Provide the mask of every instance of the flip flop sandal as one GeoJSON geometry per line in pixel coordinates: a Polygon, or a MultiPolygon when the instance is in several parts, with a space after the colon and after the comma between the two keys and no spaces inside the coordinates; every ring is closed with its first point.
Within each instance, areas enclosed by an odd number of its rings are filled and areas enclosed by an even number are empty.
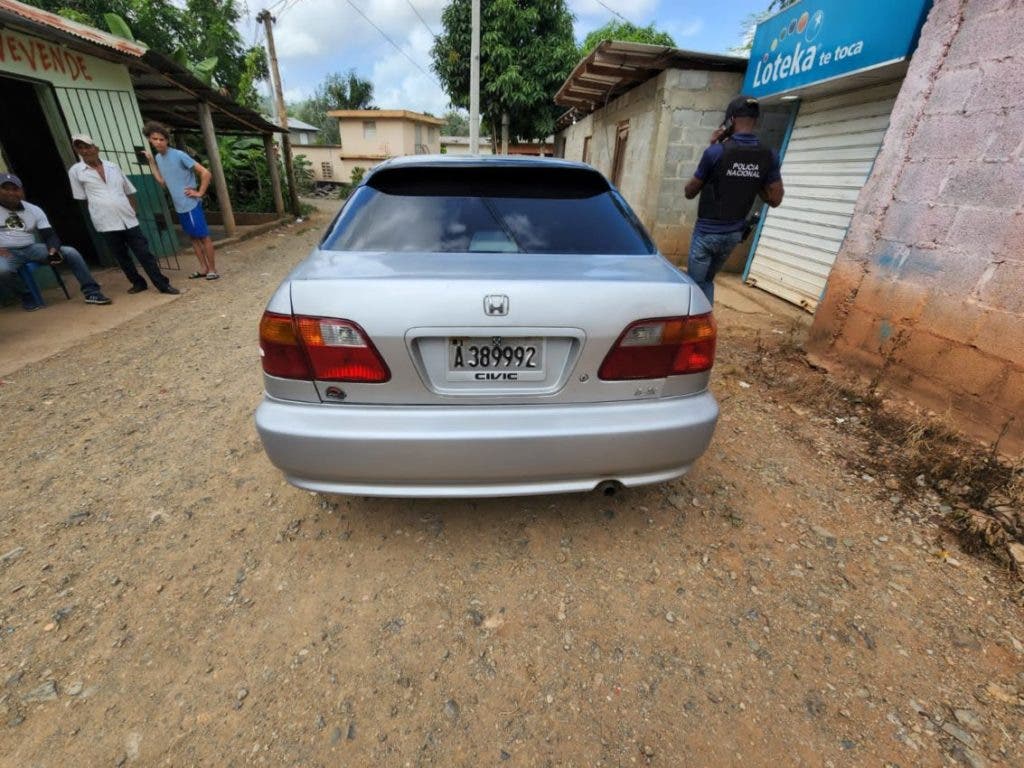
{"type": "Polygon", "coordinates": [[[188,279],[201,279],[207,277],[207,273],[201,273],[197,271],[192,273],[188,277],[188,279]]]}
{"type": "Polygon", "coordinates": [[[219,274],[215,272],[210,272],[205,275],[205,279],[210,280],[215,280],[220,278],[219,274]]]}

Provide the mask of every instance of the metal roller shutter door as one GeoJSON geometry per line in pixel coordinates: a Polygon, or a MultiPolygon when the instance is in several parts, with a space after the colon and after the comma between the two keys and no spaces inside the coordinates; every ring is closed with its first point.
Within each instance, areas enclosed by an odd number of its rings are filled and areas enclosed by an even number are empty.
{"type": "Polygon", "coordinates": [[[781,168],[786,192],[783,205],[768,212],[746,281],[812,312],[823,294],[828,277],[851,220],[858,195],[869,175],[889,124],[889,118],[902,81],[817,99],[801,104],[781,168]]]}

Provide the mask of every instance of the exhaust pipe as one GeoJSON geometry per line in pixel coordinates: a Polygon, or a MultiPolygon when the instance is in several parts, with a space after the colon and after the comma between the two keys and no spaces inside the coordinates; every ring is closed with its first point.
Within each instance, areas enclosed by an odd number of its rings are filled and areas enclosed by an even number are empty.
{"type": "Polygon", "coordinates": [[[606,497],[611,497],[617,494],[622,487],[620,482],[613,480],[608,480],[598,483],[594,490],[606,497]]]}

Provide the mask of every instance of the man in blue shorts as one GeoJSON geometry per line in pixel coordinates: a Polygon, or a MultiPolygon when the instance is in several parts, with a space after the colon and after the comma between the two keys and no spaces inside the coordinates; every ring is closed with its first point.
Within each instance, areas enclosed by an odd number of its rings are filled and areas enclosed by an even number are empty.
{"type": "Polygon", "coordinates": [[[156,154],[145,153],[155,180],[168,190],[183,229],[190,238],[199,264],[199,270],[189,275],[190,279],[214,280],[219,278],[215,265],[215,252],[203,211],[202,201],[212,177],[211,173],[187,154],[169,145],[169,131],[159,123],[152,122],[145,124],[144,133],[156,154]]]}
{"type": "Polygon", "coordinates": [[[731,101],[726,111],[724,124],[713,132],[710,145],[704,152],[692,179],[685,186],[684,194],[688,200],[700,195],[697,221],[692,235],[687,267],[688,274],[695,281],[712,305],[714,301],[714,279],[734,248],[744,239],[748,213],[758,196],[772,208],[781,204],[784,192],[778,157],[774,151],[761,143],[754,132],[759,116],[759,104],[756,99],[741,95],[731,101]]]}

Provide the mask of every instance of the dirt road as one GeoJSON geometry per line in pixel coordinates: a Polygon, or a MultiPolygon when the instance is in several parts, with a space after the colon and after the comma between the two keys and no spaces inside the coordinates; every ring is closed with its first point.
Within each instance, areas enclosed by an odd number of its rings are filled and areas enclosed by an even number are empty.
{"type": "Polygon", "coordinates": [[[4,766],[414,766],[1023,765],[1024,754],[1024,629],[1017,581],[994,561],[963,553],[943,526],[944,500],[925,477],[918,492],[876,468],[885,449],[852,427],[865,416],[862,403],[841,414],[800,399],[819,372],[792,367],[761,377],[758,371],[793,342],[789,319],[720,309],[722,335],[714,385],[724,410],[714,445],[689,478],[608,498],[595,495],[480,501],[400,501],[318,496],[289,487],[264,457],[251,420],[261,389],[255,331],[268,292],[316,240],[326,218],[322,216],[222,253],[224,277],[16,374],[0,390],[3,434],[0,494],[0,763],[4,766]]]}

